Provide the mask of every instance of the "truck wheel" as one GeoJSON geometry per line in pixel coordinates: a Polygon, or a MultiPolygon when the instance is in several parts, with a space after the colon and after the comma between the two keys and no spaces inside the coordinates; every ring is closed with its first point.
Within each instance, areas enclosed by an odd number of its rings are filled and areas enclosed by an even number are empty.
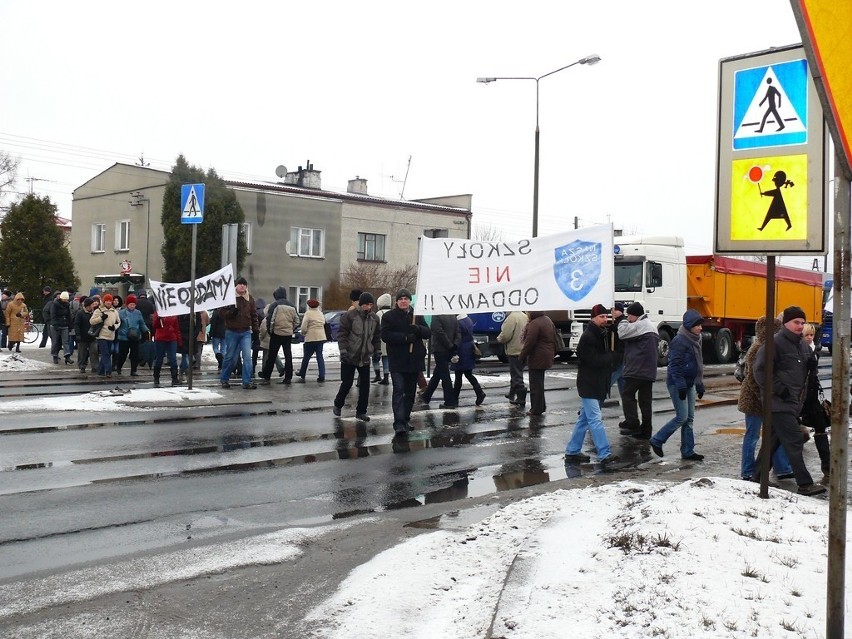
{"type": "Polygon", "coordinates": [[[734,350],[732,334],[729,330],[723,328],[718,331],[713,340],[713,353],[717,362],[723,364],[732,361],[734,350]]]}
{"type": "Polygon", "coordinates": [[[663,329],[659,331],[658,355],[658,359],[657,363],[658,367],[665,367],[668,363],[670,344],[672,337],[670,333],[667,330],[663,329]]]}

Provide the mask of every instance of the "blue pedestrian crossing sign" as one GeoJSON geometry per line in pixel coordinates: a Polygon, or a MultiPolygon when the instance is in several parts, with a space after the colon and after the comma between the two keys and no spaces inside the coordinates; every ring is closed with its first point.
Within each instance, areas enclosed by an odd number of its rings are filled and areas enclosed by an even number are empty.
{"type": "Polygon", "coordinates": [[[786,62],[737,71],[734,78],[733,149],[738,150],[804,144],[808,143],[808,65],[805,58],[786,62]]]}
{"type": "Polygon", "coordinates": [[[205,185],[203,184],[183,184],[181,187],[181,224],[199,224],[203,222],[204,213],[205,185]]]}

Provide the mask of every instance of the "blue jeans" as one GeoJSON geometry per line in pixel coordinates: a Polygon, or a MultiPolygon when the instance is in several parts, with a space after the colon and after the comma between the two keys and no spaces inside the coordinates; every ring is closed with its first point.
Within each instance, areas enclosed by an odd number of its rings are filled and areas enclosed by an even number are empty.
{"type": "Polygon", "coordinates": [[[678,387],[673,385],[667,386],[676,415],[660,429],[650,440],[651,444],[662,447],[675,431],[681,429],[681,458],[690,457],[694,452],[694,434],[693,429],[696,395],[695,386],[689,386],[686,399],[680,400],[678,387]]]}
{"type": "Polygon", "coordinates": [[[168,342],[164,341],[154,341],[155,351],[155,358],[153,366],[154,370],[161,370],[164,358],[167,358],[167,361],[170,368],[177,368],[177,362],[176,356],[177,350],[177,341],[172,341],[168,342]]]}
{"type": "Polygon", "coordinates": [[[601,461],[611,456],[611,451],[602,419],[599,400],[592,398],[580,398],[581,402],[580,412],[571,437],[566,447],[566,454],[571,455],[580,453],[587,429],[591,432],[592,439],[597,451],[598,460],[601,461]]]}
{"type": "Polygon", "coordinates": [[[97,339],[97,342],[100,359],[98,369],[98,374],[103,375],[111,375],[112,369],[112,351],[113,341],[104,339],[97,339]]]}
{"type": "Polygon", "coordinates": [[[323,350],[324,342],[319,341],[303,342],[303,356],[301,366],[297,376],[304,379],[306,375],[309,362],[312,356],[316,354],[316,359],[318,370],[318,376],[321,380],[325,378],[325,366],[323,354],[323,350]]]}
{"type": "MultiPolygon", "coordinates": [[[[741,477],[750,479],[754,473],[756,461],[756,452],[757,444],[761,435],[762,416],[745,415],[746,431],[743,440],[741,462],[741,477]]],[[[772,466],[775,470],[776,475],[793,473],[792,468],[783,447],[778,447],[772,457],[772,466]]]]}
{"type": "Polygon", "coordinates": [[[252,360],[252,334],[251,330],[240,331],[226,330],[225,341],[225,357],[220,376],[220,382],[227,382],[236,363],[237,358],[241,353],[242,359],[242,382],[244,386],[250,384],[253,375],[252,360]]]}
{"type": "Polygon", "coordinates": [[[211,338],[212,349],[214,354],[222,354],[224,358],[225,346],[225,338],[215,337],[211,338]]]}

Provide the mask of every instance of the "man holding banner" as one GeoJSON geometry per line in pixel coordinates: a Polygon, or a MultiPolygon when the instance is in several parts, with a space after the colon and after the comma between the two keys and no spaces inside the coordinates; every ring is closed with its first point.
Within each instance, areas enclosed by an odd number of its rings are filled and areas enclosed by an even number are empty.
{"type": "Polygon", "coordinates": [[[239,277],[235,283],[235,291],[236,297],[234,305],[224,307],[223,312],[226,327],[225,342],[225,359],[221,371],[220,380],[222,388],[230,388],[229,378],[239,355],[242,359],[242,388],[247,389],[253,389],[258,387],[252,380],[253,374],[251,343],[253,334],[259,332],[259,324],[255,299],[248,293],[247,280],[243,277],[239,277]]]}

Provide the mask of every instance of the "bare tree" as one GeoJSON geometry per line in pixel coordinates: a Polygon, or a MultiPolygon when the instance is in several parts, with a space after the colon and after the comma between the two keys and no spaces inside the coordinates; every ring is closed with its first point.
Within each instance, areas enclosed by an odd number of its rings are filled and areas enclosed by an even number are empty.
{"type": "Polygon", "coordinates": [[[483,225],[475,224],[473,228],[472,239],[487,242],[498,242],[503,240],[503,231],[500,229],[492,225],[483,225]]]}
{"type": "Polygon", "coordinates": [[[350,291],[356,289],[372,293],[376,298],[383,293],[395,294],[397,290],[404,287],[414,291],[417,279],[417,268],[415,264],[409,264],[394,268],[388,264],[379,262],[353,262],[339,277],[329,282],[325,288],[323,303],[325,309],[347,309],[350,303],[349,296],[350,291]]]}
{"type": "Polygon", "coordinates": [[[0,150],[0,201],[6,190],[14,185],[17,177],[17,170],[21,159],[13,157],[7,152],[0,150]]]}

